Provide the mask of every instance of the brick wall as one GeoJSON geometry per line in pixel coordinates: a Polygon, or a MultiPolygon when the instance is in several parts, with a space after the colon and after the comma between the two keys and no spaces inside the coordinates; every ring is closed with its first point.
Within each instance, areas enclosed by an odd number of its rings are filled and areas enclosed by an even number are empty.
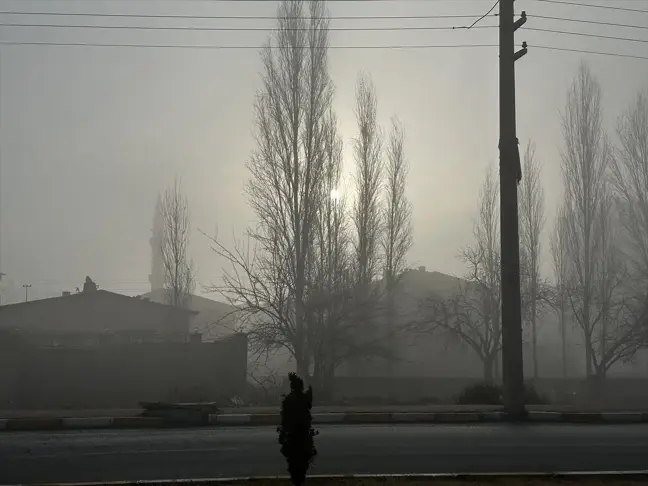
{"type": "Polygon", "coordinates": [[[182,401],[214,401],[244,393],[246,387],[247,339],[242,333],[224,340],[211,343],[188,343],[140,344],[86,348],[39,347],[25,346],[0,350],[0,408],[11,409],[117,408],[137,408],[139,401],[177,400],[182,401]]]}

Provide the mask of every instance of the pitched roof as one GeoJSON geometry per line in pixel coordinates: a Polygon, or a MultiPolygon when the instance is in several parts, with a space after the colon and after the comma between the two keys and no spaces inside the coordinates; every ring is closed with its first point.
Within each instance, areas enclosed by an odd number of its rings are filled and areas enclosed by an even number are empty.
{"type": "MultiPolygon", "coordinates": [[[[224,315],[235,310],[235,308],[228,304],[204,297],[194,294],[189,294],[190,299],[188,305],[189,309],[202,313],[207,312],[216,312],[221,313],[224,315]]],[[[164,289],[158,289],[140,296],[144,299],[150,299],[151,302],[156,302],[161,303],[165,301],[164,289]]]]}
{"type": "Polygon", "coordinates": [[[133,297],[117,293],[104,290],[97,290],[90,292],[81,292],[67,295],[16,303],[0,306],[0,313],[4,309],[10,308],[13,309],[22,307],[46,305],[49,303],[63,301],[72,304],[80,299],[100,299],[117,304],[122,303],[127,303],[129,304],[138,303],[143,306],[161,306],[181,313],[198,314],[197,311],[172,307],[168,305],[151,301],[137,297],[133,297]]]}
{"type": "MultiPolygon", "coordinates": [[[[190,298],[187,305],[189,309],[200,313],[192,319],[192,329],[201,333],[204,340],[209,340],[231,334],[239,327],[236,323],[236,308],[228,304],[194,294],[190,294],[190,298]]],[[[141,296],[157,302],[165,302],[165,292],[162,288],[141,296]]]]}

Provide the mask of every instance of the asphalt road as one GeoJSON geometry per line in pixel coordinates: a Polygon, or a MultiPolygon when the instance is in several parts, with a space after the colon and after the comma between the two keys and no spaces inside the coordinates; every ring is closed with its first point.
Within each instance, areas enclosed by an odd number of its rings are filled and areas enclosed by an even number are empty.
{"type": "MultiPolygon", "coordinates": [[[[474,425],[322,426],[316,443],[320,453],[312,474],[364,473],[509,472],[624,470],[648,469],[648,425],[601,426],[557,425],[474,425]]],[[[221,428],[203,429],[95,431],[40,433],[0,433],[0,484],[44,482],[70,482],[221,477],[252,475],[283,475],[286,471],[273,428],[221,428]]]]}

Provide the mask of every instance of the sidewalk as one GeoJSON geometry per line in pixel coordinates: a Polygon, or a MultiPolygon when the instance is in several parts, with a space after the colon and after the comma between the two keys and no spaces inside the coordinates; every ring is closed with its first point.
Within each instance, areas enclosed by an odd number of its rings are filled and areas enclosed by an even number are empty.
{"type": "MultiPolygon", "coordinates": [[[[339,413],[414,412],[419,413],[476,412],[499,411],[503,410],[502,406],[441,404],[435,405],[359,405],[337,406],[313,406],[312,414],[339,413]]],[[[139,417],[142,413],[142,408],[131,408],[129,409],[93,409],[35,410],[0,410],[0,419],[29,418],[67,418],[78,417],[82,418],[95,417],[139,417]]],[[[614,407],[601,407],[594,405],[528,405],[528,410],[534,411],[567,413],[586,412],[590,413],[631,412],[648,412],[648,403],[644,406],[614,407]]],[[[275,406],[245,407],[222,407],[222,414],[279,414],[279,405],[275,406]]]]}
{"type": "MultiPolygon", "coordinates": [[[[502,410],[502,406],[472,405],[465,406],[448,404],[446,405],[419,405],[345,406],[314,406],[312,412],[317,413],[379,412],[455,412],[478,411],[493,411],[502,410]]],[[[134,417],[141,416],[142,408],[133,408],[131,409],[97,409],[75,410],[70,409],[58,410],[0,410],[0,418],[59,418],[82,417],[134,417]]],[[[221,409],[223,414],[272,414],[279,413],[280,407],[276,406],[246,407],[225,407],[221,409]]]]}
{"type": "MultiPolygon", "coordinates": [[[[278,411],[270,413],[245,412],[239,409],[237,413],[205,414],[177,414],[173,419],[169,419],[124,415],[82,416],[77,412],[75,416],[59,417],[42,415],[38,416],[0,419],[0,430],[11,431],[33,431],[58,430],[141,428],[227,426],[277,426],[281,420],[278,411]]],[[[506,421],[506,415],[497,407],[472,407],[456,408],[434,411],[347,411],[313,411],[313,420],[314,424],[380,424],[384,425],[403,424],[448,424],[498,423],[506,421]]],[[[529,410],[528,422],[553,423],[607,424],[627,424],[648,423],[648,412],[586,412],[529,410]]]]}

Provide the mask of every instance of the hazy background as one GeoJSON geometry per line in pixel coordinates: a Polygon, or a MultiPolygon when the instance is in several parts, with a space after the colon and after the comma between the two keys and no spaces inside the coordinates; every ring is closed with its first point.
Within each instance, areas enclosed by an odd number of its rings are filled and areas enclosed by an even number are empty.
{"type": "MultiPolygon", "coordinates": [[[[147,292],[150,267],[149,237],[156,195],[178,174],[182,176],[194,219],[192,248],[199,285],[217,281],[223,265],[197,230],[213,233],[216,226],[225,242],[254,220],[241,191],[248,174],[244,165],[252,149],[252,100],[259,83],[260,62],[257,49],[195,49],[2,45],[0,49],[0,161],[1,267],[15,287],[14,299],[24,295],[21,284],[31,284],[29,299],[55,295],[80,285],[87,274],[104,289],[133,294],[147,292]]],[[[478,191],[487,165],[498,161],[498,57],[497,48],[378,49],[331,49],[330,71],[337,88],[335,105],[346,144],[355,136],[354,89],[359,69],[372,74],[379,99],[379,117],[385,126],[391,114],[398,114],[405,127],[407,156],[411,166],[408,194],[413,203],[414,246],[410,253],[411,263],[446,273],[463,274],[462,264],[455,259],[458,248],[471,242],[478,191]]],[[[542,164],[547,203],[547,229],[553,224],[554,206],[562,194],[559,151],[562,143],[559,114],[580,59],[586,59],[602,84],[606,123],[611,129],[640,87],[648,87],[648,61],[531,48],[517,66],[518,132],[522,148],[529,138],[535,139],[542,164]]],[[[268,32],[213,32],[32,28],[0,26],[0,41],[236,46],[261,46],[268,32]]],[[[181,0],[0,0],[0,10],[149,14],[274,16],[277,2],[181,0]]],[[[648,44],[528,31],[532,27],[647,39],[648,31],[531,18],[515,37],[533,44],[648,56],[648,44]]],[[[497,44],[497,28],[448,31],[331,32],[331,46],[497,44]]],[[[331,16],[483,14],[492,6],[493,0],[364,1],[329,1],[331,16]]],[[[0,22],[217,27],[274,27],[273,20],[233,20],[127,19],[2,15],[0,22]]],[[[536,0],[516,0],[516,13],[648,25],[648,15],[546,3],[536,0]]],[[[466,25],[470,20],[389,20],[332,20],[331,27],[425,26],[466,25]]],[[[587,2],[648,9],[648,0],[587,2]]],[[[479,25],[497,25],[497,17],[484,19],[479,25]]],[[[546,276],[550,270],[548,258],[542,263],[546,276]]]]}

